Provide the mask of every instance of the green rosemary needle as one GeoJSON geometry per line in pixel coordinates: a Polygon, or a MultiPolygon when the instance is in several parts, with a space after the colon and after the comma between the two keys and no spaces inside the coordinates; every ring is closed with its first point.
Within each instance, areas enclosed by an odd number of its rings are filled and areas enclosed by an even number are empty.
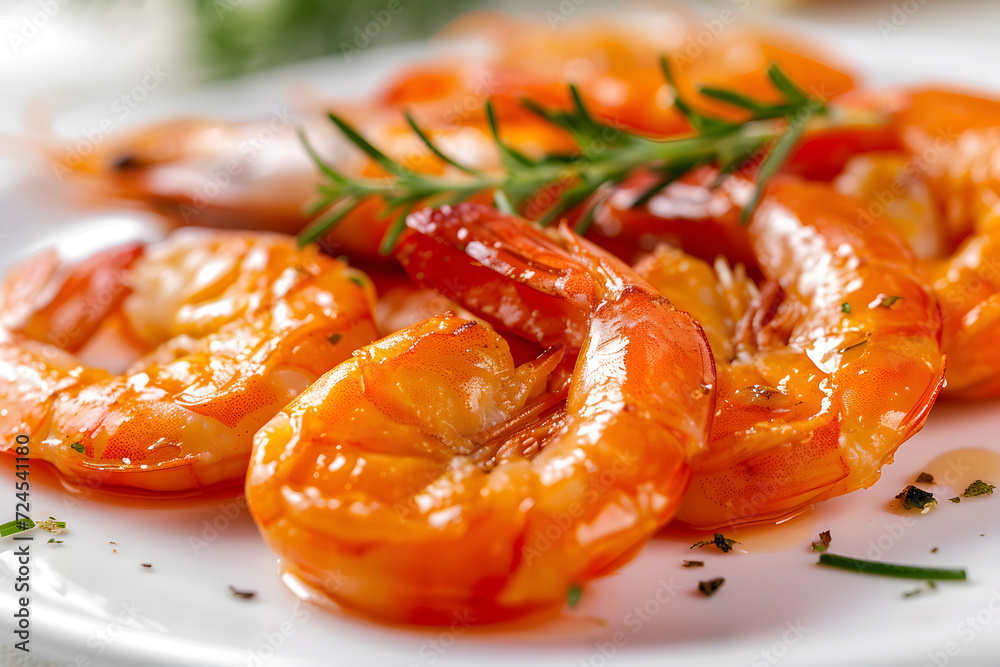
{"type": "Polygon", "coordinates": [[[394,160],[365,139],[360,132],[333,112],[328,117],[349,140],[387,173],[386,178],[349,177],[324,162],[300,131],[302,141],[324,178],[309,214],[318,216],[297,236],[300,247],[322,238],[362,201],[375,196],[385,202],[386,212],[396,216],[381,242],[380,253],[390,254],[405,226],[405,217],[416,207],[457,203],[491,190],[500,209],[524,210],[526,201],[552,183],[568,183],[554,203],[535,216],[540,224],[547,225],[586,203],[577,221],[577,232],[584,233],[592,220],[596,208],[607,198],[610,189],[640,167],[655,175],[655,182],[631,203],[638,207],[696,166],[717,164],[721,179],[762,156],[755,190],[743,214],[744,222],[758,201],[764,183],[783,166],[811,118],[828,114],[828,106],[799,88],[775,63],[767,70],[771,83],[786,99],[782,104],[764,103],[736,91],[713,87],[700,88],[702,95],[744,110],[748,118],[738,123],[698,113],[678,93],[666,58],[661,58],[662,74],[675,91],[674,107],[687,118],[693,133],[661,140],[642,136],[599,122],[590,114],[577,87],[569,85],[572,109],[547,109],[530,100],[521,100],[526,109],[571,134],[579,149],[574,155],[554,154],[533,158],[504,143],[493,104],[487,100],[485,110],[489,129],[500,153],[502,169],[490,174],[464,164],[442,151],[407,111],[405,118],[411,129],[433,155],[462,173],[449,177],[418,173],[394,160]]]}

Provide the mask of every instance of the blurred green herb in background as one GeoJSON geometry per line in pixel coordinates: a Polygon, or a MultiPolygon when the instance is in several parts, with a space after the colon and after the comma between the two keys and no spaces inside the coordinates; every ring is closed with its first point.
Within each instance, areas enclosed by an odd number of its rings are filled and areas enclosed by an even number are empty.
{"type": "Polygon", "coordinates": [[[269,67],[334,53],[347,53],[349,58],[370,47],[379,46],[403,39],[412,39],[430,36],[460,14],[483,4],[480,0],[191,0],[195,15],[194,54],[209,78],[217,79],[233,77],[269,67]]]}

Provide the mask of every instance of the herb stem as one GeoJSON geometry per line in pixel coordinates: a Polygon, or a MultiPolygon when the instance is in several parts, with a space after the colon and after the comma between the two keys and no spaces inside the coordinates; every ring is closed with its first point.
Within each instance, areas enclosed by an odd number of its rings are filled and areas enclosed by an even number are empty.
{"type": "Polygon", "coordinates": [[[852,570],[859,573],[910,579],[931,580],[967,580],[965,569],[960,568],[932,568],[895,564],[852,558],[823,552],[819,557],[819,564],[847,570],[852,570]]]}
{"type": "MultiPolygon", "coordinates": [[[[465,164],[440,149],[409,112],[405,114],[407,124],[430,153],[462,174],[430,175],[414,171],[377,148],[345,120],[332,113],[328,116],[346,138],[387,173],[381,178],[347,176],[325,162],[302,135],[304,145],[326,180],[318,188],[319,199],[309,210],[319,215],[298,237],[300,247],[318,240],[340,222],[354,206],[369,197],[381,198],[396,217],[383,238],[379,251],[390,254],[405,225],[405,213],[417,207],[460,201],[481,193],[501,191],[512,206],[517,208],[552,184],[560,184],[560,197],[536,217],[541,225],[551,224],[589,201],[576,227],[585,232],[597,207],[610,193],[604,191],[621,182],[637,168],[646,168],[658,178],[639,199],[639,205],[688,171],[702,164],[717,164],[721,179],[739,168],[760,164],[754,194],[742,214],[744,223],[760,197],[764,183],[778,171],[791,154],[800,137],[817,117],[829,114],[825,103],[806,94],[774,64],[767,73],[775,89],[786,98],[780,103],[763,103],[736,91],[708,87],[706,95],[749,113],[749,118],[737,123],[700,113],[675,91],[674,107],[689,121],[691,133],[662,139],[648,138],[598,121],[588,110],[579,90],[570,84],[571,110],[547,109],[528,99],[521,104],[547,122],[570,133],[578,146],[574,154],[527,155],[503,140],[495,105],[490,100],[484,105],[488,127],[501,159],[501,168],[489,174],[465,164]]],[[[675,82],[666,58],[660,61],[665,79],[671,87],[675,82]]]]}

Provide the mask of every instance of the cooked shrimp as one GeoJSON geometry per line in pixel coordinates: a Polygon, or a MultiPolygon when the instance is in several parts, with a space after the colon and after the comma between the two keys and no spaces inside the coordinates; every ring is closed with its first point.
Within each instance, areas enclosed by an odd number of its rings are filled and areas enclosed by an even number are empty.
{"type": "MultiPolygon", "coordinates": [[[[856,225],[857,204],[823,184],[808,184],[788,177],[773,184],[751,221],[747,233],[765,281],[759,291],[743,269],[719,262],[715,271],[705,263],[678,250],[664,250],[638,267],[674,304],[692,314],[704,328],[719,367],[718,402],[708,449],[691,461],[695,477],[676,518],[699,527],[786,517],[817,501],[873,484],[897,447],[921,427],[942,383],[944,359],[940,349],[940,321],[937,303],[917,273],[916,261],[905,241],[881,224],[866,230],[856,225]]],[[[488,266],[478,257],[508,238],[499,234],[470,243],[466,251],[473,259],[435,249],[435,239],[408,239],[399,252],[404,266],[419,283],[433,287],[497,325],[544,344],[581,345],[581,321],[569,306],[558,310],[523,290],[488,291],[492,270],[524,276],[533,269],[531,261],[515,258],[488,266]],[[461,291],[446,290],[445,281],[461,275],[461,291]]],[[[733,199],[745,199],[750,185],[736,180],[726,186],[733,199]]]]}
{"type": "MultiPolygon", "coordinates": [[[[718,170],[713,166],[705,166],[690,171],[641,205],[635,204],[660,178],[648,170],[637,170],[616,189],[597,210],[587,237],[625,260],[635,261],[662,243],[668,243],[708,262],[723,254],[731,263],[756,264],[747,229],[739,222],[742,206],[727,183],[717,188],[718,170]]],[[[843,122],[807,130],[781,172],[799,175],[811,180],[833,181],[858,154],[900,150],[900,139],[888,122],[889,114],[884,105],[868,96],[852,92],[830,100],[843,122]]],[[[754,172],[758,163],[751,161],[744,170],[754,172]]]]}
{"type": "Polygon", "coordinates": [[[944,330],[944,347],[948,357],[947,396],[965,399],[980,399],[1000,396],[1000,371],[996,352],[1000,347],[1000,128],[996,127],[1000,111],[1000,101],[953,93],[926,90],[906,95],[902,110],[895,115],[894,126],[906,151],[855,158],[838,181],[841,190],[864,201],[860,211],[866,220],[886,219],[903,232],[923,259],[921,270],[941,302],[944,330]]]}
{"type": "Polygon", "coordinates": [[[4,450],[11,450],[18,434],[30,437],[30,456],[53,463],[67,477],[129,491],[184,492],[243,482],[254,432],[315,379],[375,337],[371,290],[360,273],[309,249],[298,251],[289,236],[186,230],[148,247],[132,244],[105,251],[74,268],[65,265],[53,251],[28,260],[7,275],[0,296],[0,426],[4,450]],[[132,350],[134,359],[125,372],[117,374],[84,361],[108,351],[132,350]]]}
{"type": "Polygon", "coordinates": [[[700,327],[619,262],[563,228],[556,243],[522,221],[471,203],[410,216],[415,237],[439,240],[441,249],[457,244],[484,263],[580,311],[585,330],[578,358],[563,346],[552,347],[535,360],[515,368],[505,341],[485,325],[449,315],[432,318],[370,345],[314,383],[257,434],[246,491],[249,506],[266,539],[290,571],[344,607],[384,620],[411,623],[449,623],[458,612],[482,624],[561,607],[569,588],[617,567],[669,520],[687,485],[689,459],[702,448],[714,402],[713,363],[700,327]]]}
{"type": "MultiPolygon", "coordinates": [[[[301,127],[327,160],[359,174],[367,163],[354,153],[325,116],[317,113],[299,115],[285,109],[270,119],[259,121],[227,121],[204,118],[174,119],[111,137],[87,156],[78,156],[73,148],[49,147],[48,157],[69,184],[79,187],[62,191],[82,193],[88,201],[111,197],[144,206],[186,225],[265,230],[292,233],[299,231],[307,220],[302,207],[313,197],[319,180],[315,165],[303,148],[296,129],[301,127]]],[[[375,251],[385,225],[379,225],[379,204],[371,201],[358,210],[330,242],[331,249],[354,256],[377,255],[375,251]]],[[[389,122],[377,109],[366,109],[366,126],[375,130],[389,122]]]]}
{"type": "Polygon", "coordinates": [[[694,477],[676,518],[691,525],[707,528],[756,520],[774,520],[795,514],[812,503],[872,485],[899,445],[920,429],[942,385],[944,359],[940,347],[941,324],[937,302],[918,274],[916,259],[904,241],[885,225],[857,226],[857,204],[823,184],[810,184],[787,177],[771,184],[747,231],[765,280],[759,291],[740,266],[733,269],[721,257],[713,267],[676,249],[662,248],[636,268],[680,308],[688,310],[704,327],[717,362],[719,398],[708,449],[692,461],[694,477]]]}
{"type": "MultiPolygon", "coordinates": [[[[484,103],[493,98],[507,143],[527,153],[569,153],[577,148],[568,134],[526,110],[520,101],[525,97],[545,105],[569,106],[568,82],[576,83],[594,116],[610,125],[662,137],[689,131],[683,116],[671,106],[673,97],[659,70],[659,55],[673,53],[678,85],[690,97],[700,84],[725,85],[763,99],[775,95],[763,70],[776,61],[801,85],[820,96],[836,96],[854,87],[849,75],[824,64],[808,49],[776,38],[735,31],[692,53],[683,33],[666,39],[663,32],[588,23],[556,34],[542,26],[492,17],[484,37],[498,52],[487,59],[446,60],[413,66],[368,100],[332,104],[342,116],[359,125],[366,137],[401,163],[419,172],[440,173],[449,168],[426,149],[406,123],[401,112],[407,108],[452,158],[485,171],[499,167],[500,160],[485,118],[484,103]]],[[[322,157],[348,175],[381,175],[378,168],[340,136],[321,109],[302,109],[296,114],[280,108],[270,119],[242,122],[193,118],[169,121],[110,138],[84,157],[71,146],[49,150],[49,162],[87,193],[109,195],[155,209],[187,224],[297,232],[309,220],[304,207],[313,199],[320,176],[293,129],[301,125],[322,157]]],[[[385,203],[374,198],[361,202],[324,241],[330,249],[355,259],[379,259],[378,244],[392,218],[381,215],[385,203]]],[[[719,114],[732,113],[732,107],[698,96],[695,106],[719,114]]],[[[544,205],[525,210],[529,218],[542,215],[544,205]]]]}

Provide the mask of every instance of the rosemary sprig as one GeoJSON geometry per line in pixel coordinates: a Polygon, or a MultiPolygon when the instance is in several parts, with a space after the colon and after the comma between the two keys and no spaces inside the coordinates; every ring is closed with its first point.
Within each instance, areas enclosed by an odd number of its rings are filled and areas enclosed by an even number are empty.
{"type": "Polygon", "coordinates": [[[488,100],[485,108],[488,126],[500,152],[502,171],[488,173],[464,164],[440,149],[407,111],[406,119],[411,129],[432,154],[461,173],[453,175],[429,175],[413,171],[379,150],[343,119],[330,112],[329,117],[343,134],[388,174],[384,178],[348,177],[325,162],[300,132],[305,147],[325,178],[318,189],[319,197],[309,212],[317,217],[297,236],[300,246],[314,242],[334,228],[356,205],[373,196],[384,200],[387,212],[396,216],[382,240],[380,251],[389,255],[405,226],[405,217],[418,205],[438,206],[462,201],[480,193],[493,191],[498,208],[523,211],[526,201],[552,183],[564,184],[556,201],[537,216],[539,224],[548,225],[587,202],[577,221],[577,232],[584,233],[612,186],[620,183],[637,168],[645,168],[656,177],[654,183],[634,200],[632,206],[640,206],[690,170],[703,164],[717,164],[721,179],[761,158],[756,188],[742,215],[745,222],[759,199],[764,183],[782,168],[811,118],[828,114],[826,104],[799,88],[775,63],[767,70],[772,86],[786,98],[782,103],[765,103],[738,92],[714,87],[701,87],[701,94],[744,111],[748,117],[739,123],[699,113],[678,93],[666,58],[661,58],[662,74],[675,91],[674,107],[688,120],[693,133],[663,140],[650,139],[598,121],[588,110],[578,89],[570,84],[571,109],[547,109],[528,99],[521,104],[544,120],[567,131],[579,146],[576,155],[554,154],[531,157],[504,142],[494,107],[488,100]]]}

